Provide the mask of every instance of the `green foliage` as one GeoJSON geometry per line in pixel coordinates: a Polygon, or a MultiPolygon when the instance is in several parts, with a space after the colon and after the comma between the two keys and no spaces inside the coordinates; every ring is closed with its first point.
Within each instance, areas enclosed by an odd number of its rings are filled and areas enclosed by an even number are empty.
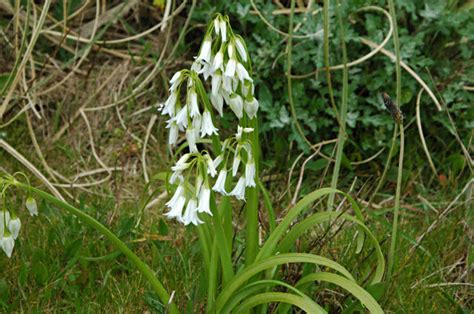
{"type": "MultiPolygon", "coordinates": [[[[474,82],[473,51],[472,47],[474,20],[474,11],[462,7],[462,1],[398,1],[397,13],[402,61],[406,62],[430,87],[451,112],[457,128],[462,135],[468,135],[474,120],[473,93],[463,89],[464,85],[472,86],[474,82]]],[[[308,151],[308,147],[298,134],[292,122],[289,112],[285,71],[285,62],[286,39],[271,29],[252,10],[251,4],[246,2],[202,2],[197,9],[197,18],[206,19],[215,11],[229,13],[233,26],[248,39],[249,52],[252,56],[254,75],[257,79],[256,85],[262,112],[260,130],[269,142],[266,148],[272,155],[279,152],[271,148],[282,142],[287,148],[291,141],[299,143],[299,148],[308,151]]],[[[395,97],[395,64],[380,53],[363,63],[349,68],[349,93],[347,118],[349,141],[346,154],[350,160],[355,161],[369,157],[384,147],[388,149],[393,128],[390,117],[384,108],[379,95],[384,91],[395,97]]],[[[320,73],[304,79],[293,79],[293,92],[298,120],[302,125],[306,136],[314,143],[337,137],[339,127],[330,103],[325,74],[323,70],[322,2],[313,3],[312,11],[319,10],[317,14],[295,14],[295,25],[301,25],[296,35],[318,34],[313,37],[302,39],[294,38],[292,57],[293,74],[306,74],[318,68],[320,73]]],[[[380,44],[388,31],[388,21],[382,14],[374,12],[355,12],[368,4],[386,8],[386,1],[361,1],[343,2],[342,13],[345,24],[345,38],[348,50],[348,59],[352,61],[368,53],[370,49],[359,41],[359,37],[365,37],[380,44]]],[[[436,148],[453,141],[452,128],[445,113],[437,111],[432,101],[425,93],[421,105],[421,114],[429,148],[433,147],[434,158],[440,160],[446,158],[446,150],[436,148]]],[[[414,120],[416,96],[421,87],[408,73],[402,70],[402,90],[401,107],[408,121],[414,120]]],[[[286,32],[288,28],[288,14],[272,14],[279,7],[272,1],[255,1],[258,8],[266,19],[277,29],[286,32]]],[[[330,64],[334,65],[342,63],[339,33],[333,6],[330,8],[330,64]]],[[[336,104],[340,104],[342,96],[342,70],[331,71],[336,104]]],[[[393,45],[390,40],[385,49],[394,52],[393,45]]]]}

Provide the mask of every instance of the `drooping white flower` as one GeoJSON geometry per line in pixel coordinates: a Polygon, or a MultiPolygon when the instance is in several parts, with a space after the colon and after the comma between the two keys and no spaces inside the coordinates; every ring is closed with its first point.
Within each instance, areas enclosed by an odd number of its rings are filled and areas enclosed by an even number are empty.
{"type": "Polygon", "coordinates": [[[211,58],[211,47],[212,43],[211,38],[210,36],[206,36],[202,45],[201,48],[199,55],[196,60],[198,61],[202,61],[201,60],[206,62],[209,63],[211,58]]]}
{"type": "Polygon", "coordinates": [[[204,154],[205,161],[206,159],[207,172],[211,177],[215,177],[215,176],[217,173],[216,168],[214,164],[214,162],[210,156],[211,155],[206,154],[205,156],[204,154]]]}
{"type": "Polygon", "coordinates": [[[211,103],[213,106],[218,112],[221,117],[223,116],[223,105],[224,101],[222,95],[220,94],[215,95],[211,94],[210,99],[211,99],[211,103]]]}
{"type": "Polygon", "coordinates": [[[232,170],[232,176],[235,177],[238,171],[239,166],[241,161],[240,153],[240,148],[237,146],[235,149],[234,157],[233,161],[232,170]]]}
{"type": "Polygon", "coordinates": [[[245,200],[245,179],[242,175],[242,177],[240,177],[236,185],[233,190],[228,194],[234,196],[239,200],[245,200]]]}
{"type": "Polygon", "coordinates": [[[200,220],[198,216],[197,205],[197,201],[196,199],[193,199],[189,200],[182,218],[182,222],[186,225],[190,224],[191,223],[195,225],[197,225],[202,223],[204,222],[200,220]]]}
{"type": "Polygon", "coordinates": [[[171,184],[175,184],[179,181],[181,184],[184,180],[184,178],[181,172],[182,171],[174,171],[170,177],[169,179],[169,183],[171,184]]]}
{"type": "Polygon", "coordinates": [[[255,97],[252,97],[252,99],[248,101],[246,100],[245,102],[244,109],[250,119],[252,119],[257,116],[256,115],[259,108],[259,104],[255,97]]]}
{"type": "Polygon", "coordinates": [[[245,48],[245,46],[242,39],[240,37],[236,37],[235,43],[236,45],[237,50],[239,54],[242,59],[242,61],[247,62],[247,52],[245,48]]]}
{"type": "Polygon", "coordinates": [[[9,259],[11,256],[13,251],[14,245],[15,244],[13,236],[9,233],[7,232],[4,237],[0,237],[0,246],[3,250],[9,259]]]}
{"type": "Polygon", "coordinates": [[[174,118],[175,114],[175,107],[178,95],[176,91],[172,92],[168,98],[165,103],[161,113],[163,115],[167,114],[174,118]]]}
{"type": "Polygon", "coordinates": [[[248,187],[254,187],[256,186],[255,181],[254,179],[256,170],[254,161],[253,160],[249,160],[246,164],[245,171],[245,186],[248,187]]]}
{"type": "Polygon", "coordinates": [[[225,21],[223,20],[221,20],[220,23],[220,27],[219,27],[220,29],[222,41],[222,43],[226,42],[227,38],[227,26],[225,21]]]}
{"type": "MultiPolygon", "coordinates": [[[[26,207],[29,212],[31,216],[37,216],[38,214],[38,208],[36,200],[33,197],[29,196],[26,200],[26,207]]],[[[0,220],[1,218],[1,213],[0,215],[0,220]]],[[[1,231],[0,234],[1,236],[1,231]]]]}
{"type": "Polygon", "coordinates": [[[177,142],[179,133],[179,129],[178,125],[174,119],[170,119],[172,120],[167,120],[169,121],[166,127],[167,128],[169,128],[169,133],[168,144],[171,145],[175,145],[177,142]]]}
{"type": "Polygon", "coordinates": [[[246,98],[254,95],[254,85],[252,81],[247,80],[241,85],[241,89],[242,93],[246,98]]]}
{"type": "Polygon", "coordinates": [[[231,109],[237,117],[239,119],[241,119],[243,116],[243,101],[241,96],[237,94],[231,94],[229,98],[229,105],[231,109]]]}
{"type": "Polygon", "coordinates": [[[236,71],[237,61],[233,58],[231,58],[228,62],[226,66],[226,69],[224,75],[228,77],[234,77],[236,71]]]}
{"type": "Polygon", "coordinates": [[[237,75],[240,81],[243,82],[246,80],[248,81],[252,81],[252,80],[249,75],[247,71],[243,65],[241,63],[237,62],[236,69],[237,75]]]}
{"type": "Polygon", "coordinates": [[[227,47],[227,51],[229,59],[233,59],[235,51],[235,48],[232,42],[230,42],[227,47]]]}
{"type": "Polygon", "coordinates": [[[220,69],[222,69],[223,63],[223,53],[220,49],[214,58],[212,65],[212,71],[214,72],[220,69]]]}
{"type": "Polygon", "coordinates": [[[188,125],[188,106],[183,106],[178,112],[175,118],[169,120],[168,121],[169,124],[171,124],[173,120],[174,119],[175,119],[176,122],[178,126],[181,131],[184,131],[185,127],[186,129],[188,125]]]}
{"type": "Polygon", "coordinates": [[[216,74],[212,76],[211,85],[212,86],[211,93],[213,95],[217,95],[221,86],[222,78],[223,77],[219,74],[216,74]]]}
{"type": "Polygon", "coordinates": [[[184,192],[185,190],[183,185],[181,183],[177,188],[173,196],[165,205],[171,208],[175,206],[177,202],[180,197],[184,196],[184,192]]]}
{"type": "Polygon", "coordinates": [[[177,82],[180,82],[182,78],[183,71],[182,70],[177,72],[172,76],[172,78],[170,80],[170,84],[173,84],[177,82]]]}
{"type": "Polygon", "coordinates": [[[191,89],[189,95],[189,100],[190,112],[189,114],[191,118],[196,117],[194,116],[200,115],[199,107],[198,105],[197,94],[194,89],[191,89]]]}
{"type": "Polygon", "coordinates": [[[190,153],[186,153],[181,157],[180,158],[172,168],[171,166],[171,170],[174,171],[181,171],[185,170],[189,168],[190,164],[188,163],[187,162],[191,155],[190,153]]]}
{"type": "Polygon", "coordinates": [[[205,80],[206,80],[212,75],[214,71],[213,72],[211,64],[213,63],[213,58],[211,55],[211,59],[210,63],[205,63],[202,68],[201,72],[203,75],[205,80]]]}
{"type": "Polygon", "coordinates": [[[196,147],[196,143],[198,136],[198,132],[197,130],[193,125],[186,130],[186,137],[188,144],[190,152],[194,153],[198,152],[197,145],[196,147]]]}
{"type": "Polygon", "coordinates": [[[182,222],[183,221],[182,214],[183,209],[186,201],[186,199],[184,196],[180,196],[177,200],[173,205],[174,206],[169,206],[170,210],[167,214],[166,212],[165,215],[169,218],[176,218],[180,221],[182,222]]]}
{"type": "Polygon", "coordinates": [[[216,35],[219,35],[220,30],[220,26],[219,19],[217,18],[215,18],[213,22],[214,26],[214,30],[216,35]]]}
{"type": "Polygon", "coordinates": [[[219,173],[217,180],[212,189],[217,192],[221,193],[223,195],[227,195],[227,193],[225,189],[225,185],[227,176],[227,171],[226,169],[222,169],[219,173]]]}
{"type": "MultiPolygon", "coordinates": [[[[233,87],[233,83],[234,79],[232,77],[224,76],[222,78],[222,88],[225,92],[230,93],[231,93],[234,91],[233,87]]],[[[225,94],[224,94],[222,95],[227,95],[225,94]]]]}
{"type": "Polygon", "coordinates": [[[18,236],[21,228],[21,222],[19,218],[17,217],[10,219],[8,226],[8,228],[12,235],[14,239],[17,239],[18,236]]]}
{"type": "Polygon", "coordinates": [[[212,118],[210,112],[207,110],[205,110],[203,115],[201,129],[201,138],[207,135],[217,134],[218,129],[213,125],[212,118]]]}
{"type": "Polygon", "coordinates": [[[212,216],[212,212],[210,210],[210,194],[211,192],[208,186],[204,185],[203,185],[199,194],[199,202],[198,211],[201,213],[206,213],[212,216]]]}
{"type": "Polygon", "coordinates": [[[183,78],[183,71],[177,71],[172,77],[170,81],[170,90],[172,93],[176,91],[183,78]]]}
{"type": "Polygon", "coordinates": [[[224,158],[223,154],[218,155],[215,159],[214,158],[213,164],[216,169],[220,164],[221,164],[224,159],[224,158]]]}
{"type": "Polygon", "coordinates": [[[254,129],[252,128],[245,128],[238,125],[237,130],[237,132],[235,136],[238,141],[240,141],[242,138],[243,133],[250,133],[254,131],[254,129]]]}

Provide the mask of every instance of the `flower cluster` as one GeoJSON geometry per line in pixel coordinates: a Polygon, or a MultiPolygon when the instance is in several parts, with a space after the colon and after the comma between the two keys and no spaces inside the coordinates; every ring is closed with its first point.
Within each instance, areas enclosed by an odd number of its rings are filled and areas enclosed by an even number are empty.
{"type": "MultiPolygon", "coordinates": [[[[10,259],[15,244],[15,240],[18,238],[21,227],[21,222],[14,212],[10,213],[6,208],[0,210],[0,247],[10,259]]],[[[37,205],[35,199],[29,196],[26,201],[26,206],[31,216],[35,216],[38,214],[37,205]]]]}
{"type": "Polygon", "coordinates": [[[227,17],[218,14],[209,25],[198,55],[190,68],[179,71],[173,75],[170,81],[170,95],[161,109],[161,113],[170,117],[167,122],[169,133],[168,143],[171,147],[177,144],[180,132],[184,132],[189,152],[183,155],[172,168],[170,183],[178,185],[175,193],[167,204],[169,211],[166,215],[171,218],[175,218],[186,225],[192,223],[196,225],[202,223],[197,213],[205,213],[212,215],[210,208],[211,190],[221,194],[233,196],[240,200],[245,200],[245,188],[255,186],[256,164],[250,140],[243,134],[251,133],[253,129],[245,126],[257,115],[259,104],[254,95],[254,85],[250,73],[250,60],[243,38],[233,33],[227,17]],[[215,117],[224,115],[225,106],[231,109],[239,121],[237,134],[224,141],[217,157],[213,159],[207,151],[199,151],[198,144],[209,135],[218,140],[219,130],[215,125],[215,117]],[[232,190],[229,186],[233,183],[227,176],[228,171],[232,170],[232,177],[237,177],[240,168],[242,174],[232,190]],[[202,78],[210,84],[210,93],[206,92],[202,78]],[[227,161],[233,156],[232,169],[227,169],[227,161]]]}

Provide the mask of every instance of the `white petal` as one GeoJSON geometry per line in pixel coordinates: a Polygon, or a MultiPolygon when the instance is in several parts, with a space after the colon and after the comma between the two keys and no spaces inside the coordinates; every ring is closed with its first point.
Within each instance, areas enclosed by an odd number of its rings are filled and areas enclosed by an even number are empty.
{"type": "Polygon", "coordinates": [[[8,228],[12,235],[14,239],[17,239],[18,236],[21,228],[21,222],[19,218],[17,217],[15,218],[14,218],[9,221],[8,228]]]}
{"type": "Polygon", "coordinates": [[[225,191],[225,186],[227,174],[227,170],[225,169],[224,169],[220,171],[217,179],[215,184],[212,189],[217,192],[222,193],[220,194],[225,195],[229,194],[225,191]]]}
{"type": "Polygon", "coordinates": [[[222,69],[223,65],[223,53],[220,49],[219,51],[216,55],[213,61],[212,66],[212,71],[214,72],[220,69],[222,69]]]}
{"type": "Polygon", "coordinates": [[[211,57],[211,43],[212,45],[211,38],[208,36],[207,36],[204,41],[201,47],[201,49],[198,58],[195,60],[200,61],[200,60],[208,62],[209,64],[211,57]]]}
{"type": "Polygon", "coordinates": [[[212,118],[209,111],[206,110],[203,115],[203,119],[201,127],[201,138],[207,135],[217,134],[218,129],[214,127],[212,120],[212,118]]]}
{"type": "Polygon", "coordinates": [[[230,96],[229,101],[230,102],[229,105],[231,109],[238,118],[239,119],[241,119],[243,116],[243,101],[240,95],[234,94],[230,96]]]}
{"type": "Polygon", "coordinates": [[[226,22],[222,20],[220,22],[220,30],[223,44],[225,41],[226,43],[227,37],[227,29],[226,22]]]}
{"type": "Polygon", "coordinates": [[[239,54],[244,62],[247,62],[247,52],[245,48],[244,44],[241,38],[237,37],[236,36],[235,44],[236,42],[236,47],[239,54]]]}
{"type": "Polygon", "coordinates": [[[233,59],[233,58],[229,60],[226,66],[225,75],[226,76],[230,77],[234,77],[235,75],[237,63],[235,59],[233,59]]]}
{"type": "Polygon", "coordinates": [[[259,106],[259,104],[257,100],[253,97],[250,101],[245,101],[245,104],[244,109],[250,119],[252,119],[255,117],[256,117],[259,106]]]}
{"type": "Polygon", "coordinates": [[[11,234],[7,236],[2,238],[0,238],[0,245],[7,256],[8,258],[12,258],[11,257],[15,242],[14,243],[14,239],[11,234]]]}
{"type": "Polygon", "coordinates": [[[219,94],[215,95],[211,94],[211,102],[213,106],[218,112],[221,117],[223,116],[223,99],[222,95],[219,94]]]}
{"type": "Polygon", "coordinates": [[[252,161],[248,162],[247,161],[245,172],[245,183],[246,187],[254,187],[256,186],[255,181],[254,179],[256,170],[255,165],[256,164],[252,161]]]}
{"type": "Polygon", "coordinates": [[[203,187],[199,195],[199,201],[198,212],[202,213],[204,212],[212,216],[212,214],[210,210],[210,203],[209,205],[210,199],[210,189],[207,187],[203,187]]]}
{"type": "MultiPolygon", "coordinates": [[[[26,200],[26,206],[31,216],[37,216],[38,214],[38,208],[36,200],[33,197],[29,196],[26,200]]],[[[1,214],[0,216],[1,218],[1,214]]]]}
{"type": "Polygon", "coordinates": [[[191,127],[186,130],[186,137],[188,144],[190,152],[194,153],[198,152],[196,144],[197,136],[197,132],[195,128],[193,127],[191,127]]]}
{"type": "Polygon", "coordinates": [[[241,200],[245,200],[245,179],[244,177],[240,177],[236,185],[232,191],[228,194],[234,196],[238,199],[241,200]]]}

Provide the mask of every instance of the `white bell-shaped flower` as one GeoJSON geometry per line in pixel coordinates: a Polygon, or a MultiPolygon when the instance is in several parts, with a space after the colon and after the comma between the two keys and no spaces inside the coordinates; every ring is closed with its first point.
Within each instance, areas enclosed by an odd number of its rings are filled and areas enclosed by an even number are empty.
{"type": "Polygon", "coordinates": [[[199,55],[196,60],[197,61],[204,61],[207,63],[209,63],[211,59],[211,49],[212,41],[210,36],[206,36],[202,45],[201,48],[199,55]]]}
{"type": "Polygon", "coordinates": [[[235,75],[237,65],[237,61],[233,58],[231,58],[228,62],[226,66],[226,69],[224,75],[228,77],[234,77],[235,75]]]}
{"type": "Polygon", "coordinates": [[[206,213],[212,216],[212,212],[210,210],[210,194],[211,192],[208,186],[204,185],[203,185],[200,191],[199,196],[199,202],[198,211],[201,213],[206,213]]]}
{"type": "Polygon", "coordinates": [[[200,115],[199,107],[198,105],[197,94],[194,89],[191,89],[189,95],[189,102],[190,110],[189,114],[191,118],[200,115]]]}
{"type": "Polygon", "coordinates": [[[198,137],[198,133],[197,128],[196,130],[194,126],[190,126],[186,131],[186,139],[188,143],[189,149],[189,151],[193,153],[197,153],[198,151],[196,144],[197,139],[198,137]]]}
{"type": "Polygon", "coordinates": [[[237,117],[239,119],[241,119],[243,116],[243,101],[241,96],[237,94],[231,94],[229,98],[229,106],[234,113],[237,117]]]}
{"type": "Polygon", "coordinates": [[[217,134],[218,133],[218,129],[213,125],[212,118],[210,112],[207,110],[205,110],[203,114],[202,122],[201,127],[201,138],[207,135],[217,134]]]}
{"type": "Polygon", "coordinates": [[[254,187],[256,186],[254,178],[255,177],[256,169],[255,164],[253,160],[249,160],[246,164],[245,169],[245,186],[248,187],[254,187]]]}
{"type": "MultiPolygon", "coordinates": [[[[37,216],[38,214],[38,208],[36,200],[31,196],[28,196],[26,200],[26,207],[29,212],[31,216],[37,216]]],[[[0,216],[1,218],[1,214],[0,216]]]]}
{"type": "Polygon", "coordinates": [[[17,239],[18,236],[21,228],[21,222],[19,218],[17,217],[15,217],[9,220],[8,228],[10,232],[14,239],[17,239]]]}
{"type": "Polygon", "coordinates": [[[222,43],[225,43],[227,40],[227,26],[225,21],[223,20],[221,20],[219,26],[220,24],[220,30],[222,41],[222,43]]]}
{"type": "Polygon", "coordinates": [[[0,246],[3,250],[9,259],[11,257],[15,243],[13,236],[9,233],[7,232],[4,237],[0,237],[0,246]]]}
{"type": "Polygon", "coordinates": [[[240,177],[236,185],[232,191],[228,194],[235,197],[239,200],[245,200],[245,179],[242,175],[242,177],[240,177]]]}
{"type": "Polygon", "coordinates": [[[223,116],[223,108],[224,100],[222,95],[220,94],[215,95],[211,94],[210,98],[212,106],[216,109],[221,117],[223,116]]]}
{"type": "Polygon", "coordinates": [[[257,116],[256,115],[259,108],[259,104],[255,97],[253,97],[248,101],[246,100],[245,102],[244,109],[250,119],[252,119],[257,116]]]}
{"type": "Polygon", "coordinates": [[[227,171],[228,170],[224,169],[220,171],[215,184],[214,185],[212,189],[217,192],[221,193],[222,195],[226,195],[228,194],[225,189],[225,185],[227,176],[227,171]]]}
{"type": "Polygon", "coordinates": [[[204,222],[200,220],[198,216],[197,205],[197,200],[193,199],[192,199],[190,200],[189,200],[182,218],[182,222],[186,225],[190,224],[191,223],[195,225],[198,225],[204,222]]]}
{"type": "Polygon", "coordinates": [[[170,145],[175,145],[177,142],[179,134],[179,129],[178,125],[174,119],[170,119],[172,120],[167,120],[169,121],[166,127],[167,128],[169,128],[169,132],[168,143],[170,145]]]}
{"type": "Polygon", "coordinates": [[[236,47],[239,54],[242,60],[242,61],[247,62],[247,52],[245,48],[244,42],[243,41],[240,37],[236,37],[235,42],[236,47]]]}
{"type": "Polygon", "coordinates": [[[212,71],[214,72],[223,68],[223,60],[224,56],[222,50],[219,50],[217,54],[215,56],[213,60],[212,67],[212,71]]]}

